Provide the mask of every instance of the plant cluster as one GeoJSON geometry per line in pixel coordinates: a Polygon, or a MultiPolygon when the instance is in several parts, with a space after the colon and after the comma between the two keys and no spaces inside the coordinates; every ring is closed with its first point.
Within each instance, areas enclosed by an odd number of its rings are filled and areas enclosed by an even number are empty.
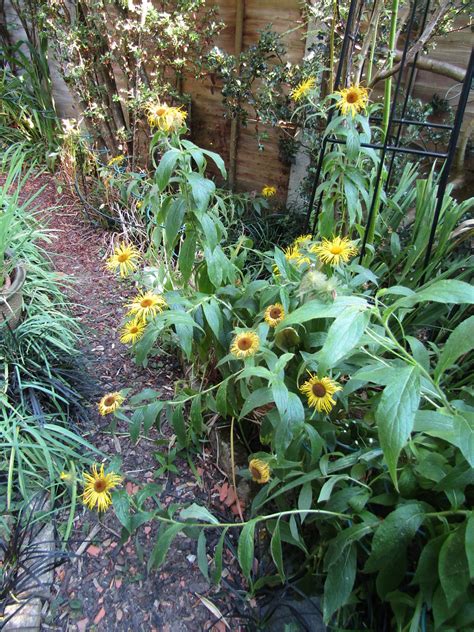
{"type": "Polygon", "coordinates": [[[203,0],[181,0],[177,2],[166,1],[155,7],[150,3],[124,3],[120,0],[81,0],[75,3],[73,12],[65,2],[43,3],[42,20],[66,82],[79,102],[84,120],[98,145],[106,148],[111,156],[124,152],[136,160],[140,141],[146,141],[149,132],[143,125],[145,112],[150,104],[164,98],[172,98],[179,103],[185,102],[181,88],[181,81],[186,71],[199,75],[202,56],[221,27],[214,8],[206,8],[203,0]]]}
{"type": "MultiPolygon", "coordinates": [[[[351,202],[343,222],[339,213],[326,219],[327,237],[300,236],[284,250],[256,251],[248,236],[229,243],[222,200],[205,170],[209,158],[223,171],[221,159],[182,138],[184,127],[169,134],[158,129],[151,144],[160,157],[151,190],[144,198],[154,217],[148,264],[140,273],[134,251],[120,246],[108,264],[120,272],[120,255],[126,271],[136,273],[143,290],[129,306],[123,327],[139,364],[165,346],[177,346],[193,368],[188,380],[177,382],[174,399],[164,401],[151,388],[132,396],[128,389],[116,394],[109,407],[103,399],[103,413],[129,420],[133,439],[166,418],[182,450],[206,441],[207,419],[220,418],[249,450],[249,469],[233,473],[260,485],[245,521],[222,523],[203,506],[144,509],[145,498],[155,498],[155,490],[146,485],[133,499],[118,490],[111,495],[125,538],[148,519],[157,518],[162,525],[148,566],[160,565],[175,535],[181,531],[197,538],[200,569],[209,577],[206,532],[220,530],[212,571],[213,580],[220,582],[223,544],[229,532],[239,531],[237,555],[251,592],[286,581],[306,593],[323,593],[323,617],[330,626],[411,629],[428,626],[468,629],[472,622],[473,533],[472,496],[474,409],[468,377],[474,322],[467,309],[474,301],[471,259],[457,262],[450,241],[469,204],[458,205],[447,193],[437,235],[439,249],[424,280],[419,261],[425,249],[435,191],[433,177],[419,181],[408,166],[399,192],[384,200],[389,212],[380,214],[374,235],[372,271],[357,262],[359,214],[351,202]],[[254,568],[254,539],[258,530],[266,534],[272,570],[262,573],[254,568]],[[390,220],[392,254],[379,223],[390,220]],[[413,221],[404,224],[401,218],[414,207],[413,221]],[[456,556],[456,572],[450,561],[456,556]]],[[[359,112],[343,111],[348,92],[332,96],[341,112],[333,127],[348,135],[368,132],[361,99],[359,112]]],[[[363,153],[355,146],[351,160],[363,153]]]]}
{"type": "MultiPolygon", "coordinates": [[[[72,421],[84,417],[83,396],[92,389],[84,381],[78,344],[80,337],[80,330],[70,311],[64,292],[64,283],[52,269],[51,264],[38,242],[48,243],[51,235],[41,225],[33,205],[37,194],[24,201],[24,185],[32,175],[31,169],[23,173],[24,154],[18,150],[8,153],[2,165],[5,176],[0,189],[0,250],[6,257],[0,284],[3,289],[3,280],[16,263],[21,262],[27,268],[23,292],[21,321],[13,328],[8,318],[0,323],[0,414],[2,421],[0,425],[0,499],[9,509],[21,498],[28,499],[35,491],[51,487],[53,499],[61,471],[71,459],[82,462],[84,449],[88,452],[94,449],[78,433],[72,421]]],[[[0,298],[4,303],[4,294],[0,293],[0,298]]]]}
{"type": "Polygon", "coordinates": [[[20,148],[30,163],[40,160],[52,168],[60,145],[61,125],[56,113],[52,92],[50,74],[46,50],[46,42],[36,48],[32,44],[21,42],[10,49],[1,51],[5,63],[0,70],[0,148],[5,151],[15,145],[20,148]],[[27,53],[22,49],[26,45],[27,53]]]}

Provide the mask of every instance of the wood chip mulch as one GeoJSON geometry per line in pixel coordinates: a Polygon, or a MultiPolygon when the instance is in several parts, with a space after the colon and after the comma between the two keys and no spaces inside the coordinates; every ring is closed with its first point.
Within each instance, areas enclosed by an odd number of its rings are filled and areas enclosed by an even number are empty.
{"type": "MultiPolygon", "coordinates": [[[[155,430],[134,444],[129,440],[127,424],[119,422],[113,435],[107,428],[109,421],[96,413],[96,401],[106,392],[129,388],[135,393],[146,387],[160,390],[165,398],[172,396],[174,380],[180,369],[175,359],[165,356],[155,358],[146,369],[135,365],[128,349],[119,342],[118,330],[123,314],[123,305],[136,291],[131,281],[117,279],[104,269],[104,257],[109,249],[113,235],[86,222],[76,201],[58,192],[56,179],[44,174],[27,183],[26,196],[45,185],[35,205],[42,209],[55,238],[47,247],[57,271],[73,278],[68,293],[74,304],[74,315],[84,326],[83,349],[91,383],[96,383],[96,396],[90,407],[90,421],[79,426],[87,440],[111,457],[121,456],[125,490],[132,493],[147,482],[155,482],[162,486],[160,500],[164,506],[194,502],[207,506],[229,520],[229,512],[220,502],[219,485],[226,484],[209,449],[205,446],[197,464],[202,483],[198,483],[186,460],[179,458],[176,463],[179,474],[169,473],[155,477],[159,464],[153,454],[158,451],[166,452],[167,447],[155,443],[164,437],[155,430]]],[[[80,552],[70,563],[57,570],[49,612],[45,615],[42,630],[61,630],[74,632],[113,631],[181,632],[189,630],[238,631],[243,629],[235,616],[234,589],[243,588],[233,553],[227,547],[224,559],[224,582],[218,590],[206,581],[197,566],[196,541],[179,534],[172,545],[165,564],[157,571],[147,572],[147,561],[156,542],[157,522],[147,523],[121,547],[120,542],[120,524],[110,509],[100,522],[94,513],[79,505],[69,546],[72,553],[80,552]]],[[[214,544],[218,537],[218,532],[207,539],[214,544]]],[[[165,437],[171,438],[171,430],[164,428],[165,437]]]]}

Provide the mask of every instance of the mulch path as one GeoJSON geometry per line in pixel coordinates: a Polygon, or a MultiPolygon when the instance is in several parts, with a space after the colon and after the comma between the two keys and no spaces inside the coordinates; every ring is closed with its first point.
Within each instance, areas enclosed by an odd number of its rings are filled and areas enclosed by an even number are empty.
{"type": "MultiPolygon", "coordinates": [[[[225,484],[224,477],[215,466],[211,451],[205,447],[197,463],[202,481],[200,485],[185,460],[178,458],[176,464],[179,474],[154,475],[159,466],[154,456],[155,451],[166,452],[167,446],[157,445],[156,441],[164,436],[153,430],[135,445],[129,440],[127,423],[119,422],[113,435],[107,427],[109,420],[98,415],[95,402],[106,392],[129,388],[135,393],[148,386],[170,397],[173,392],[173,382],[180,369],[173,357],[156,357],[147,368],[136,367],[127,347],[120,343],[118,331],[123,314],[123,305],[136,291],[132,282],[115,277],[104,269],[104,258],[113,236],[110,232],[96,228],[86,222],[77,203],[67,196],[58,194],[55,180],[50,176],[42,175],[28,183],[26,194],[45,186],[34,206],[43,209],[56,238],[47,247],[59,272],[72,277],[73,283],[68,291],[76,318],[84,325],[83,349],[91,381],[96,383],[96,396],[90,407],[90,422],[80,427],[85,437],[110,457],[121,457],[125,488],[130,493],[147,482],[155,482],[162,486],[160,500],[164,506],[197,502],[225,515],[217,484],[225,484]]],[[[147,562],[156,540],[157,522],[146,524],[121,547],[119,539],[120,525],[113,512],[109,510],[99,523],[96,513],[79,506],[69,547],[73,553],[79,549],[83,552],[56,572],[52,603],[41,629],[84,632],[97,630],[114,631],[180,632],[190,630],[243,630],[232,616],[235,611],[231,587],[242,588],[235,558],[228,549],[225,555],[225,580],[219,591],[205,580],[197,566],[196,541],[179,534],[172,545],[165,564],[158,570],[147,573],[147,562]],[[215,604],[230,623],[230,628],[203,604],[201,596],[215,604]]],[[[171,431],[165,429],[165,437],[171,438],[171,431]]]]}

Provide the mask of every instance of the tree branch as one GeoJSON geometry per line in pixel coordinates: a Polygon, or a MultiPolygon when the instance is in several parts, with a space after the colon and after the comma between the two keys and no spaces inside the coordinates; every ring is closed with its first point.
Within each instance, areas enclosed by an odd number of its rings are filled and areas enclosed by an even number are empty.
{"type": "MultiPolygon", "coordinates": [[[[459,82],[464,80],[466,73],[466,69],[460,67],[455,65],[428,57],[419,57],[416,63],[417,68],[447,77],[459,82]]],[[[376,83],[396,73],[399,66],[399,64],[386,73],[377,75],[371,82],[369,87],[373,88],[376,83]]],[[[402,51],[396,50],[395,53],[395,60],[398,61],[402,58],[402,51]]],[[[413,65],[413,60],[407,62],[407,65],[413,65]]]]}
{"type": "MultiPolygon", "coordinates": [[[[452,0],[443,0],[437,10],[432,16],[429,22],[413,46],[409,50],[406,57],[406,64],[409,65],[419,53],[423,51],[424,47],[432,36],[436,27],[449,9],[452,0]]],[[[399,71],[401,65],[398,61],[392,68],[386,67],[380,70],[375,76],[371,83],[370,88],[379,81],[385,79],[399,71]]],[[[419,59],[417,62],[417,67],[419,64],[419,59]]]]}

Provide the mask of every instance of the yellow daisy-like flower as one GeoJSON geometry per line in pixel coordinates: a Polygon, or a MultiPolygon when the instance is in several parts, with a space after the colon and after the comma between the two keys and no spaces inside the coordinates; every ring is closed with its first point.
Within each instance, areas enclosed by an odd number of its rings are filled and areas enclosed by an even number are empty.
{"type": "Polygon", "coordinates": [[[299,85],[292,91],[290,95],[293,101],[297,101],[301,100],[305,96],[306,96],[315,85],[315,78],[309,78],[299,83],[299,85]]]}
{"type": "Polygon", "coordinates": [[[343,89],[334,93],[341,98],[337,101],[337,106],[343,115],[349,114],[353,117],[359,112],[367,107],[368,99],[368,91],[364,87],[353,85],[348,88],[343,89]]]}
{"type": "Polygon", "coordinates": [[[179,131],[183,126],[186,119],[187,113],[180,108],[175,107],[171,107],[165,104],[158,103],[149,105],[148,108],[148,122],[151,128],[156,128],[164,132],[179,131]]]}
{"type": "Polygon", "coordinates": [[[260,340],[258,336],[254,331],[249,330],[238,334],[234,337],[229,351],[238,358],[243,359],[255,355],[259,349],[260,345],[260,340]]]}
{"type": "Polygon", "coordinates": [[[98,404],[98,408],[100,416],[105,416],[114,412],[119,409],[125,398],[121,394],[120,392],[114,392],[109,394],[104,395],[98,404]]]}
{"type": "Polygon", "coordinates": [[[270,479],[270,473],[271,473],[269,465],[263,461],[259,459],[252,459],[249,463],[249,470],[251,474],[254,481],[260,484],[266,484],[270,479]]]}
{"type": "Polygon", "coordinates": [[[67,482],[71,482],[73,479],[73,474],[62,471],[60,474],[60,479],[63,481],[67,482]]]}
{"type": "Polygon", "coordinates": [[[146,328],[146,323],[138,318],[134,318],[123,325],[121,332],[120,341],[125,344],[129,343],[134,344],[142,337],[146,328]]]}
{"type": "Polygon", "coordinates": [[[291,245],[285,249],[285,257],[289,262],[294,263],[299,266],[304,263],[310,263],[311,261],[309,257],[305,256],[297,245],[291,245]]]}
{"type": "Polygon", "coordinates": [[[112,504],[112,500],[110,490],[113,489],[122,482],[123,478],[112,472],[105,474],[103,463],[98,471],[98,465],[94,464],[91,468],[91,473],[84,472],[83,476],[84,480],[84,490],[82,496],[83,504],[92,510],[97,506],[98,512],[105,511],[112,504]]]}
{"type": "Polygon", "coordinates": [[[109,160],[107,164],[109,167],[122,164],[125,160],[125,156],[123,154],[119,154],[121,155],[118,155],[109,160]]]}
{"type": "Polygon", "coordinates": [[[296,247],[306,246],[312,239],[312,235],[311,234],[307,234],[305,235],[301,235],[294,240],[293,245],[296,247]]]}
{"type": "Polygon", "coordinates": [[[342,262],[347,263],[351,257],[357,254],[358,251],[356,246],[346,237],[342,238],[338,236],[331,240],[323,239],[322,243],[311,247],[310,250],[316,254],[324,263],[335,266],[342,262]]]}
{"type": "Polygon", "coordinates": [[[142,321],[145,321],[149,318],[154,318],[157,314],[162,312],[167,306],[166,300],[159,294],[155,294],[151,292],[142,292],[141,294],[137,295],[129,305],[129,314],[135,314],[137,318],[142,321]]]}
{"type": "Polygon", "coordinates": [[[126,276],[137,269],[137,262],[140,257],[139,253],[135,246],[131,244],[122,243],[115,247],[113,255],[106,260],[106,268],[111,271],[115,271],[119,269],[121,278],[126,277],[126,276]]]}
{"type": "Polygon", "coordinates": [[[276,193],[276,187],[267,185],[262,188],[261,195],[266,198],[268,198],[273,197],[276,193]]]}
{"type": "Polygon", "coordinates": [[[317,411],[321,412],[323,411],[329,413],[335,404],[336,403],[332,396],[336,392],[342,390],[342,387],[335,381],[328,377],[324,377],[320,378],[316,375],[309,373],[310,379],[303,383],[299,390],[307,396],[308,404],[310,407],[314,407],[317,411]]]}
{"type": "Polygon", "coordinates": [[[267,323],[270,327],[276,327],[285,317],[285,311],[283,307],[280,303],[276,303],[266,308],[264,318],[267,323]]]}

